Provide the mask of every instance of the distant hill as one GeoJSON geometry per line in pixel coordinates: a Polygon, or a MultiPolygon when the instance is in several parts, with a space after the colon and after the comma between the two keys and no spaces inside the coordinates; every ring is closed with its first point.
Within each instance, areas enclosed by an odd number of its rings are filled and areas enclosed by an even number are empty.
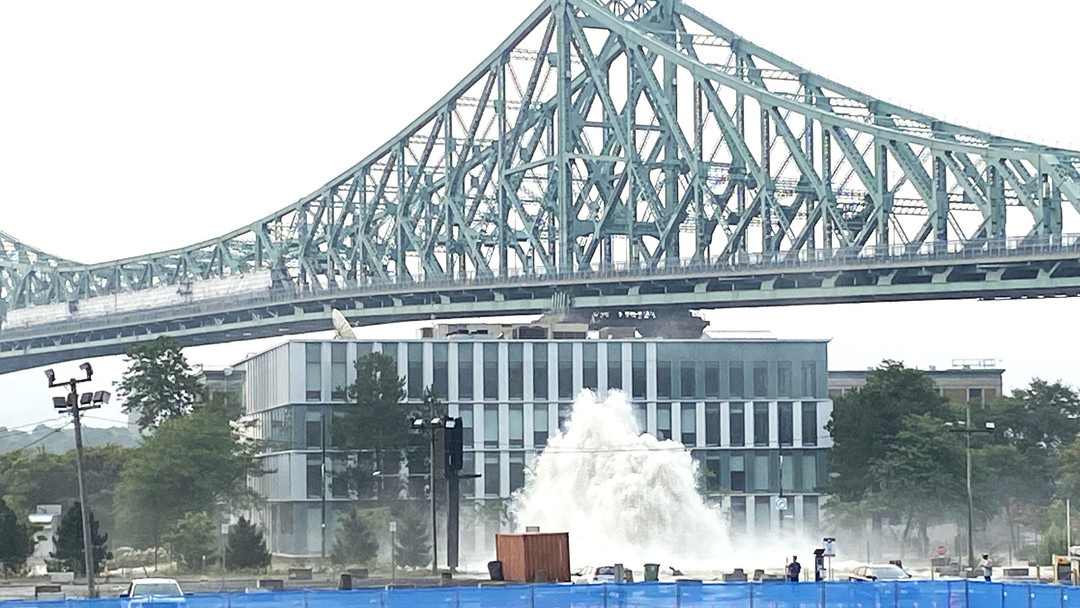
{"type": "MultiPolygon", "coordinates": [[[[69,427],[58,432],[56,429],[41,425],[31,431],[27,432],[0,427],[0,454],[25,448],[61,454],[74,449],[74,430],[69,427]]],[[[84,447],[95,447],[114,444],[127,448],[137,446],[141,437],[136,430],[125,427],[97,428],[83,426],[84,447]]]]}

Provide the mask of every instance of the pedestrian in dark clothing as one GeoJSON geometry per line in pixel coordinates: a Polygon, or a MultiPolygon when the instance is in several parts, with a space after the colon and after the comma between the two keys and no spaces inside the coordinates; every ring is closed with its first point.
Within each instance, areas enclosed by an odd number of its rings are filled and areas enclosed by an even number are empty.
{"type": "Polygon", "coordinates": [[[798,583],[801,572],[801,564],[797,560],[797,556],[793,556],[792,561],[787,566],[787,577],[789,581],[798,583]]]}

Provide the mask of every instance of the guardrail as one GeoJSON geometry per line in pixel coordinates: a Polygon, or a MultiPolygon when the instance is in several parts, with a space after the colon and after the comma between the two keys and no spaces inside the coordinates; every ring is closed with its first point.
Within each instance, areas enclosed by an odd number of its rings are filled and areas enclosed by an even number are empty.
{"type": "Polygon", "coordinates": [[[186,596],[181,604],[174,598],[162,598],[158,601],[109,599],[21,602],[16,605],[46,608],[147,608],[155,605],[171,608],[574,608],[1080,608],[1080,587],[1039,584],[1016,584],[958,580],[936,581],[801,583],[774,582],[764,583],[675,583],[523,585],[405,589],[359,589],[351,591],[313,591],[199,595],[186,596]]]}
{"type": "Polygon", "coordinates": [[[161,320],[214,314],[244,308],[322,300],[338,297],[391,296],[420,292],[493,288],[508,286],[563,284],[594,281],[629,281],[713,274],[719,277],[763,274],[785,270],[813,271],[827,269],[888,267],[893,265],[990,261],[1035,256],[1060,256],[1065,253],[1080,257],[1080,235],[1054,235],[1046,237],[927,242],[915,247],[904,245],[865,246],[800,252],[796,255],[784,252],[766,254],[737,252],[730,258],[714,258],[707,260],[682,260],[650,266],[616,263],[563,272],[526,272],[522,269],[509,269],[505,275],[479,275],[471,272],[463,276],[428,278],[421,276],[406,276],[387,279],[371,277],[362,279],[358,285],[327,285],[287,287],[223,298],[208,299],[157,309],[147,309],[133,313],[115,313],[82,318],[64,318],[22,326],[5,326],[0,332],[0,340],[39,336],[44,328],[51,335],[76,331],[91,331],[161,320]]]}

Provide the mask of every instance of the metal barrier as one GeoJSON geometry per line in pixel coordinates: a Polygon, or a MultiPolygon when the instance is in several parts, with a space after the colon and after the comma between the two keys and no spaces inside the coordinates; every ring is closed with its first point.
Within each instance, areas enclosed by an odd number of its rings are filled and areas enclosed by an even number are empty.
{"type": "Polygon", "coordinates": [[[349,591],[305,591],[241,594],[212,594],[187,596],[181,604],[174,598],[163,598],[159,601],[110,599],[22,602],[11,605],[50,608],[149,608],[155,604],[167,608],[547,608],[1080,608],[1080,587],[1039,584],[1015,584],[960,580],[940,581],[801,583],[659,583],[576,585],[513,585],[493,587],[443,587],[412,589],[360,589],[349,591]]]}

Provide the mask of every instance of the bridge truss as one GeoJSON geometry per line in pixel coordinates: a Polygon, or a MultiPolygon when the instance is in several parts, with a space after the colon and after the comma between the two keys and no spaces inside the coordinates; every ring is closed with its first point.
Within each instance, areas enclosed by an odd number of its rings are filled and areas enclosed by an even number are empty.
{"type": "MultiPolygon", "coordinates": [[[[371,307],[362,299],[390,293],[432,293],[419,317],[529,312],[612,271],[631,272],[619,293],[629,296],[684,268],[705,268],[705,279],[736,269],[757,290],[800,267],[817,290],[847,285],[839,274],[860,267],[860,254],[903,256],[907,265],[866,282],[887,298],[886,285],[930,285],[891,298],[1031,294],[1052,295],[1077,292],[1075,241],[1066,230],[1080,227],[1080,154],[973,130],[893,105],[817,75],[741,38],[698,10],[676,0],[547,0],[461,82],[390,141],[304,199],[238,230],[185,248],[89,266],[53,257],[0,234],[0,297],[7,312],[263,271],[272,278],[260,306],[317,302],[315,320],[288,325],[284,332],[327,326],[326,302],[352,309],[371,307]],[[448,304],[473,284],[495,295],[464,298],[504,302],[533,283],[548,286],[527,296],[531,304],[458,310],[448,304]],[[1056,252],[1049,258],[1010,257],[1006,262],[941,267],[930,261],[936,255],[975,257],[988,250],[1056,252]],[[940,286],[964,277],[986,285],[950,291],[940,286]],[[1009,276],[1027,281],[1004,291],[990,283],[1009,276]]],[[[79,330],[6,328],[0,332],[0,355],[154,334],[153,322],[176,318],[174,309],[139,324],[107,323],[106,338],[78,338],[79,330]]],[[[716,284],[688,289],[709,298],[675,297],[662,302],[718,306],[745,303],[716,284]]],[[[617,306],[637,302],[600,289],[597,299],[570,300],[568,306],[617,306]]],[[[185,326],[239,324],[219,315],[211,321],[188,320],[185,326]]]]}

